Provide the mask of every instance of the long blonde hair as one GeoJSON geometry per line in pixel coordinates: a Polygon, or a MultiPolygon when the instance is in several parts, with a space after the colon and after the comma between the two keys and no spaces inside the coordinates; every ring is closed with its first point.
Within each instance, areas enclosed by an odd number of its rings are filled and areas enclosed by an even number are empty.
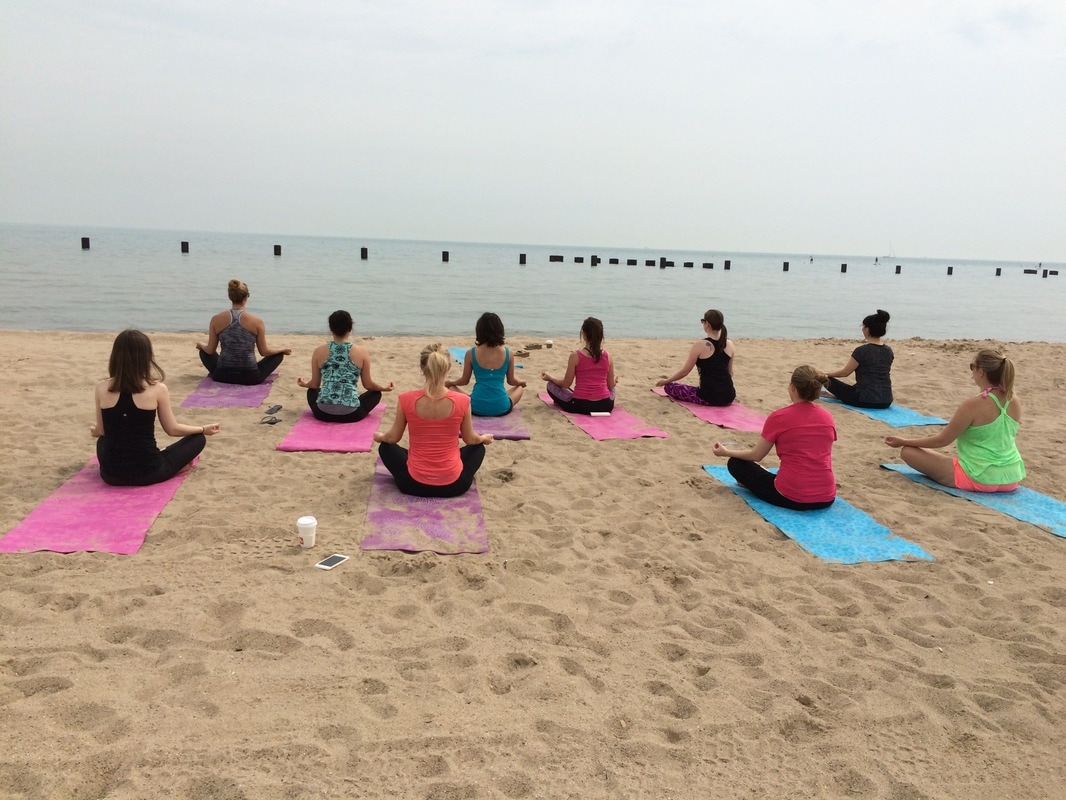
{"type": "Polygon", "coordinates": [[[420,355],[420,368],[426,380],[427,388],[438,390],[442,388],[447,374],[451,365],[451,358],[443,351],[442,344],[430,344],[423,348],[420,355]]]}
{"type": "Polygon", "coordinates": [[[991,384],[1001,386],[1008,401],[1013,395],[1013,386],[1015,378],[1015,368],[1012,361],[1001,352],[993,349],[981,349],[974,359],[973,364],[984,371],[991,384]]]}

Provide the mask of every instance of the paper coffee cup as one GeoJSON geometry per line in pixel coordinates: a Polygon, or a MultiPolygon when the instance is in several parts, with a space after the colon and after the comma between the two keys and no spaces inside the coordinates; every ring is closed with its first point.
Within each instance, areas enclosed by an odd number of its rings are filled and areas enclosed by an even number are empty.
{"type": "Polygon", "coordinates": [[[304,549],[310,548],[315,545],[317,526],[317,519],[313,516],[303,516],[298,519],[296,524],[299,544],[304,549]]]}

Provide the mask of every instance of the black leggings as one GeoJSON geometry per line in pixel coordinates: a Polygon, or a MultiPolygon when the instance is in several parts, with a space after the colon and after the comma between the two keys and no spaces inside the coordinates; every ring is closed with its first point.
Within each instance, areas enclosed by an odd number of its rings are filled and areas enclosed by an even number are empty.
{"type": "Polygon", "coordinates": [[[615,402],[615,395],[613,390],[607,398],[598,400],[574,399],[572,390],[553,383],[547,382],[546,390],[556,406],[566,412],[574,414],[587,414],[603,412],[609,413],[613,410],[615,402]]]}
{"type": "Polygon", "coordinates": [[[829,378],[828,390],[838,399],[844,404],[860,408],[879,409],[885,409],[891,406],[891,402],[887,402],[873,403],[860,400],[857,386],[845,383],[835,378],[829,378]]]}
{"type": "Polygon", "coordinates": [[[460,477],[454,482],[448,485],[438,486],[420,483],[411,477],[407,466],[408,450],[397,444],[381,443],[379,447],[379,455],[382,461],[394,478],[400,493],[416,496],[442,498],[459,496],[468,491],[472,484],[476,473],[483,461],[485,454],[485,444],[468,445],[460,448],[460,457],[463,465],[460,477]]]}
{"type": "Polygon", "coordinates": [[[97,440],[97,453],[100,464],[100,473],[103,480],[110,485],[119,486],[145,486],[163,482],[173,477],[201,453],[206,443],[206,436],[202,434],[193,434],[182,438],[159,452],[160,460],[155,470],[141,471],[126,475],[113,473],[108,470],[106,464],[108,459],[106,437],[102,437],[97,440]]]}
{"type": "Polygon", "coordinates": [[[276,370],[284,358],[284,353],[278,353],[264,358],[258,362],[255,370],[241,370],[218,368],[219,355],[215,354],[209,354],[200,349],[199,353],[201,361],[210,374],[211,378],[217,382],[244,385],[255,385],[262,384],[270,374],[276,370]]]}
{"type": "Polygon", "coordinates": [[[314,417],[322,422],[341,423],[357,422],[365,418],[380,402],[382,395],[380,391],[368,391],[359,395],[359,407],[346,414],[332,414],[319,408],[317,401],[320,389],[310,387],[307,391],[307,402],[314,417]]]}
{"type": "Polygon", "coordinates": [[[833,504],[833,500],[814,503],[800,503],[785,497],[778,492],[775,485],[775,474],[768,471],[755,462],[734,458],[729,458],[727,462],[728,471],[738,483],[746,487],[757,497],[773,505],[797,511],[814,510],[826,508],[833,504]]]}

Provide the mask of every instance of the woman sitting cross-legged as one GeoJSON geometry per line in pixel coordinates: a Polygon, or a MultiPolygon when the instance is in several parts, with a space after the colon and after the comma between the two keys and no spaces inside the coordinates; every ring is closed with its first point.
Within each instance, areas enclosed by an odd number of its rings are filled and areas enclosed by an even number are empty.
{"type": "Polygon", "coordinates": [[[401,393],[398,398],[398,407],[392,427],[385,433],[375,433],[374,438],[379,444],[379,455],[402,493],[424,497],[454,497],[465,493],[471,486],[485,455],[485,445],[493,441],[492,434],[480,435],[473,430],[469,396],[446,388],[445,381],[453,360],[436,344],[422,349],[419,364],[425,381],[422,389],[401,393]],[[409,429],[409,450],[399,445],[405,429],[409,429]],[[459,448],[460,437],[466,446],[459,448]]]}
{"type": "Polygon", "coordinates": [[[151,340],[143,332],[131,329],[120,332],[114,341],[109,363],[109,378],[98,383],[95,392],[96,422],[89,431],[97,440],[97,454],[102,479],[109,484],[119,486],[144,486],[164,482],[187,468],[205,446],[206,437],[219,433],[219,422],[198,426],[181,423],[175,419],[163,373],[154,360],[151,340]],[[181,438],[162,451],[158,449],[155,438],[156,417],[167,435],[181,438]]]}
{"type": "Polygon", "coordinates": [[[322,422],[351,423],[364,419],[381,400],[381,393],[393,390],[393,382],[383,386],[372,379],[369,350],[365,346],[353,345],[350,339],[353,328],[353,321],[349,311],[339,310],[331,314],[328,321],[333,340],[316,348],[312,354],[311,379],[297,378],[298,385],[307,389],[307,402],[314,417],[322,422]],[[357,389],[360,379],[366,391],[360,394],[357,389]]]}
{"type": "Polygon", "coordinates": [[[712,449],[715,455],[728,458],[727,467],[732,476],[759,498],[774,505],[800,511],[826,508],[835,501],[836,484],[832,466],[832,449],[836,436],[835,421],[828,411],[815,403],[823,386],[823,376],[812,366],[801,366],[794,370],[787,390],[792,404],[771,413],[764,424],[761,435],[756,445],[746,450],[732,450],[715,441],[712,449]],[[758,464],[775,446],[780,465],[776,476],[758,464]]]}
{"type": "Polygon", "coordinates": [[[900,456],[911,467],[943,485],[974,492],[1008,492],[1016,489],[1027,473],[1015,440],[1022,418],[1022,403],[1013,391],[1015,372],[1013,362],[997,350],[980,350],[969,366],[972,379],[981,393],[963,401],[947,424],[939,433],[915,439],[887,436],[884,441],[888,446],[902,448],[900,456]],[[944,447],[956,441],[957,456],[953,457],[929,449],[944,447]]]}

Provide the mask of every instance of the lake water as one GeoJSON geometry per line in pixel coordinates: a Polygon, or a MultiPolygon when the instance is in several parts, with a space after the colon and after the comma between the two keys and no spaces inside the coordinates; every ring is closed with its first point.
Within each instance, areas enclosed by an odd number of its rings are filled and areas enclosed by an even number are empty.
{"type": "Polygon", "coordinates": [[[509,331],[524,335],[575,337],[585,316],[602,318],[607,337],[695,337],[701,335],[699,320],[707,308],[721,309],[732,338],[857,338],[862,317],[884,307],[892,314],[889,338],[991,338],[1006,341],[1066,341],[1066,265],[880,256],[867,255],[777,254],[389,240],[231,233],[0,225],[0,328],[113,332],[129,326],[151,331],[203,331],[212,314],[227,307],[226,282],[236,276],[251,287],[250,309],[264,318],[270,333],[322,333],[329,313],[341,307],[352,312],[360,335],[424,334],[446,336],[472,333],[476,318],[486,309],[499,313],[509,331]],[[660,258],[675,262],[672,268],[659,269],[660,258]],[[81,237],[91,237],[91,248],[83,251],[81,237]],[[180,242],[189,241],[189,254],[181,254],[180,242]],[[1044,269],[1061,273],[1043,277],[1044,269]]]}

